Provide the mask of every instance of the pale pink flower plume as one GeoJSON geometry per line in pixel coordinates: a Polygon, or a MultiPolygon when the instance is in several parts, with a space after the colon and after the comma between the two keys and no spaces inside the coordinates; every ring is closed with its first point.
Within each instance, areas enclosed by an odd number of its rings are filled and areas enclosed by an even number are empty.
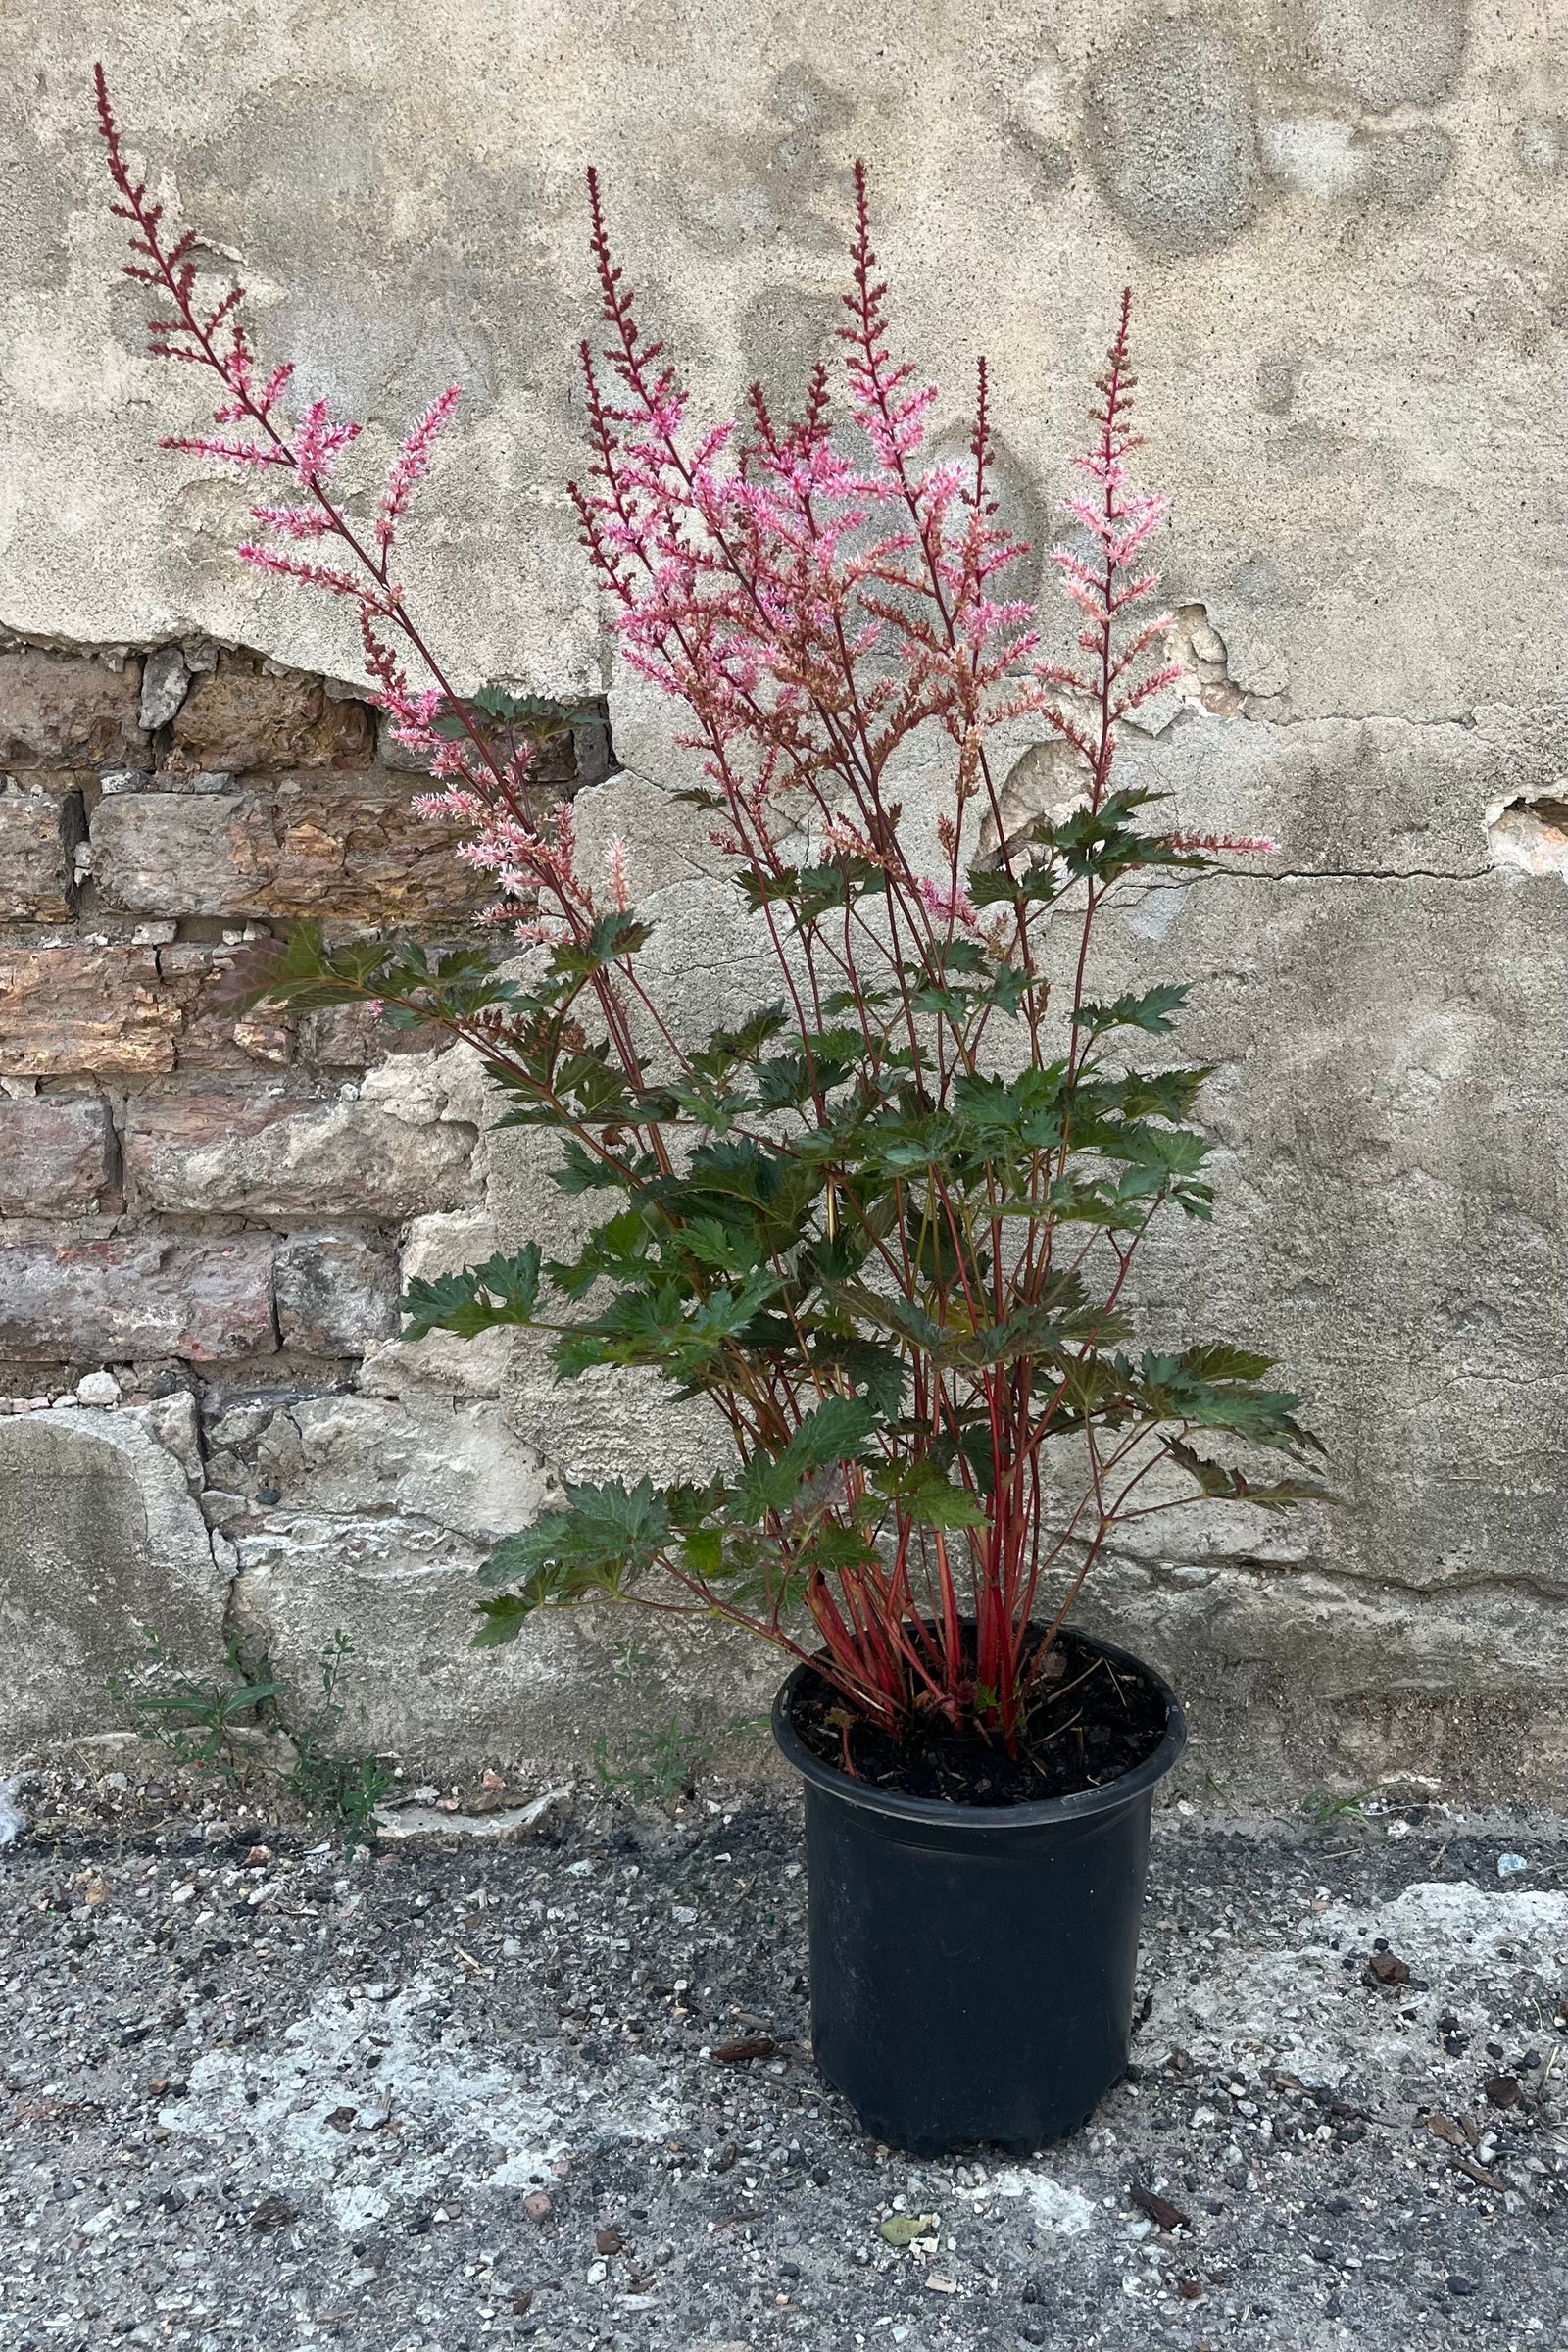
{"type": "MultiPolygon", "coordinates": [[[[1066,502],[1086,544],[1052,551],[1058,579],[1080,615],[1084,672],[1044,662],[1035,608],[997,585],[1025,550],[997,520],[988,376],[982,360],[968,459],[935,458],[927,445],[938,390],[893,351],[861,168],[856,167],[856,224],[841,341],[849,439],[831,413],[828,366],[815,367],[798,416],[776,417],[754,386],[747,420],[689,427],[689,401],[658,339],[645,334],[609,243],[597,177],[590,173],[591,238],[607,337],[601,357],[582,345],[593,475],[571,495],[629,666],[689,706],[713,797],[712,843],[772,891],[787,872],[769,811],[784,793],[814,799],[828,854],[877,868],[895,911],[974,932],[980,918],[958,877],[969,805],[979,795],[1000,832],[1000,805],[985,747],[997,725],[1036,715],[1087,762],[1091,807],[1106,793],[1119,721],[1179,673],[1146,666],[1167,623],[1121,624],[1158,584],[1148,559],[1168,503],[1132,483],[1127,299],[1100,384],[1099,439],[1072,462],[1084,483],[1066,502]],[[912,871],[881,777],[893,751],[928,726],[949,738],[955,760],[953,802],[936,828],[951,875],[941,882],[912,871]]],[[[239,558],[255,568],[349,602],[357,612],[368,669],[396,740],[425,763],[431,784],[415,805],[465,832],[459,855],[495,880],[499,917],[581,939],[601,908],[577,869],[570,805],[538,810],[536,743],[488,728],[454,690],[409,613],[393,567],[399,530],[460,401],[456,386],[440,393],[394,454],[369,525],[356,521],[333,477],[363,429],[316,398],[289,414],[294,363],[261,369],[241,316],[242,289],[199,294],[194,232],[166,237],[160,208],[126,163],[100,70],[97,104],[120,214],[132,227],[130,274],[163,297],[149,348],[218,374],[217,431],[169,444],[239,468],[286,472],[299,496],[257,503],[239,558]],[[416,689],[402,663],[411,657],[432,683],[416,689]]],[[[623,843],[609,851],[607,896],[618,911],[633,903],[623,843]]],[[[1195,833],[1171,837],[1184,850],[1261,854],[1272,845],[1195,833]]]]}
{"type": "Polygon", "coordinates": [[[363,427],[352,419],[336,425],[329,421],[327,401],[318,398],[303,412],[294,436],[293,453],[294,471],[301,490],[317,489],[326,481],[341,451],[358,437],[363,427]]]}
{"type": "Polygon", "coordinates": [[[630,884],[626,844],[618,835],[610,843],[607,855],[607,871],[612,895],[616,911],[626,912],[633,904],[630,884]]]}
{"type": "Polygon", "coordinates": [[[1166,836],[1168,847],[1185,854],[1228,854],[1248,856],[1271,856],[1277,853],[1280,844],[1268,837],[1244,835],[1227,835],[1187,831],[1174,831],[1166,836]]]}
{"type": "Polygon", "coordinates": [[[376,536],[382,547],[389,546],[412,502],[413,493],[428,472],[435,441],[456,411],[461,396],[459,387],[452,387],[441,393],[404,440],[390,468],[376,516],[376,536]]]}
{"type": "Polygon", "coordinates": [[[963,889],[939,884],[927,877],[919,877],[916,883],[917,894],[928,912],[940,920],[950,922],[955,920],[967,930],[978,928],[978,912],[963,889]]]}

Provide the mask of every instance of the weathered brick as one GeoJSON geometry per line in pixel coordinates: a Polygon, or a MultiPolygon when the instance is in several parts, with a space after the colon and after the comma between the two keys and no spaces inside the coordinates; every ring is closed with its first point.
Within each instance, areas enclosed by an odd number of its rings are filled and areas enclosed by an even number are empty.
{"type": "Polygon", "coordinates": [[[329,698],[320,679],[299,673],[268,674],[254,656],[224,652],[214,671],[198,676],[173,719],[168,764],[172,769],[246,772],[263,769],[367,767],[372,759],[373,732],[369,711],[359,702],[329,698]]]}
{"type": "MultiPolygon", "coordinates": [[[[390,1338],[368,1353],[357,1384],[364,1393],[401,1396],[413,1391],[435,1392],[456,1396],[494,1397],[501,1396],[515,1334],[503,1328],[467,1340],[447,1332],[435,1331],[416,1343],[390,1338]]],[[[501,1248],[500,1238],[487,1210],[477,1209],[450,1214],[432,1214],[414,1219],[405,1231],[399,1264],[400,1286],[405,1289],[416,1277],[429,1278],[456,1272],[485,1261],[501,1248]]]]}
{"type": "Polygon", "coordinates": [[[113,1129],[107,1104],[95,1095],[63,1095],[0,1101],[0,1213],[36,1215],[69,1214],[91,1210],[109,1184],[112,1172],[113,1129]]]}
{"type": "Polygon", "coordinates": [[[12,770],[133,765],[146,759],[146,740],[137,723],[141,674],[140,662],[127,662],[118,671],[100,660],[23,647],[0,653],[0,768],[12,770]]]}
{"type": "Polygon", "coordinates": [[[357,1235],[294,1234],[279,1242],[275,1266],[275,1295],[278,1326],[284,1346],[326,1356],[360,1355],[391,1334],[396,1324],[398,1267],[389,1250],[357,1235]]]}
{"type": "Polygon", "coordinates": [[[276,1349],[271,1294],[272,1240],[262,1236],[194,1241],[150,1234],[108,1241],[0,1248],[0,1360],[113,1361],[170,1356],[216,1360],[276,1349]]]}
{"type": "Polygon", "coordinates": [[[404,1053],[426,1053],[441,1045],[441,1032],[432,1024],[421,1024],[411,1032],[394,1029],[366,1004],[350,1004],[325,1008],[301,1017],[296,1034],[302,1057],[324,1068],[365,1070],[404,1053]]]}
{"type": "Polygon", "coordinates": [[[200,1073],[280,1067],[291,1054],[290,1026],[262,1009],[245,1012],[223,998],[223,985],[238,949],[203,943],[85,945],[70,942],[34,949],[0,947],[0,1076],[153,1074],[178,1068],[200,1073]]]}
{"type": "Polygon", "coordinates": [[[73,915],[74,848],[83,831],[80,796],[72,790],[35,789],[0,791],[0,920],[68,920],[73,915]]]}
{"type": "MultiPolygon", "coordinates": [[[[549,788],[551,798],[569,792],[575,785],[597,783],[611,770],[608,719],[597,714],[541,747],[531,773],[536,784],[549,788]]],[[[397,740],[393,722],[385,712],[376,714],[378,760],[383,767],[403,774],[429,776],[432,755],[408,749],[397,740]]]]}
{"type": "Polygon", "coordinates": [[[231,967],[242,951],[238,947],[180,941],[158,948],[159,976],[181,1014],[174,1045],[174,1068],[203,1074],[238,1070],[257,1072],[259,1064],[274,1070],[292,1059],[291,1025],[263,1006],[244,1011],[231,1000],[227,987],[231,967]]]}
{"type": "Polygon", "coordinates": [[[416,1123],[369,1102],[334,1101],[320,1103],[217,1093],[177,1097],[144,1097],[127,1105],[123,1152],[126,1175],[143,1206],[177,1213],[234,1213],[265,1218],[344,1217],[395,1223],[423,1210],[457,1207],[469,1194],[475,1130],[464,1121],[434,1117],[416,1123]]]}
{"type": "Polygon", "coordinates": [[[191,674],[181,647],[177,644],[160,646],[151,651],[144,660],[140,692],[139,716],[141,726],[151,733],[167,723],[177,713],[188,689],[191,674]]]}
{"type": "Polygon", "coordinates": [[[91,825],[95,879],[107,904],[139,912],[248,916],[322,916],[380,922],[440,921],[467,917],[490,896],[486,880],[455,857],[460,829],[431,823],[415,814],[406,781],[377,772],[352,780],[317,771],[217,796],[148,791],[101,800],[91,825]]]}
{"type": "Polygon", "coordinates": [[[319,1109],[318,1102],[236,1089],[186,1094],[146,1094],[127,1099],[122,1121],[122,1150],[125,1189],[138,1208],[191,1210],[193,1195],[202,1193],[201,1209],[222,1212],[229,1202],[219,1200],[205,1163],[216,1151],[241,1163],[253,1138],[279,1119],[287,1122],[319,1109]],[[188,1178],[182,1172],[182,1162],[191,1161],[188,1178]]]}
{"type": "Polygon", "coordinates": [[[138,1074],[171,1070],[183,1015],[180,992],[164,985],[153,947],[73,944],[25,949],[0,946],[0,1075],[138,1074]]]}
{"type": "Polygon", "coordinates": [[[173,769],[166,766],[156,771],[127,769],[103,771],[99,779],[102,797],[143,793],[230,794],[235,790],[235,777],[226,771],[173,769]]]}

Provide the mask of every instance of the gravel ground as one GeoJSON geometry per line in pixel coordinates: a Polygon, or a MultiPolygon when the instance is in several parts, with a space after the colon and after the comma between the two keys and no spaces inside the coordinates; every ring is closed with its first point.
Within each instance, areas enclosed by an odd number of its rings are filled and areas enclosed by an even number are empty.
{"type": "MultiPolygon", "coordinates": [[[[788,1792],[708,1784],[674,1809],[568,1796],[519,1842],[450,1837],[356,1861],[261,1812],[190,1808],[164,1787],[33,1787],[28,1837],[1,1854],[0,2343],[5,2352],[92,2352],[122,2343],[247,2352],[475,2352],[488,2343],[638,2352],[759,2349],[1187,2347],[1568,2348],[1568,1852],[1561,1823],[1464,1824],[1434,1809],[1368,1822],[1226,1826],[1172,1807],[1156,1826],[1136,2063],[1083,2133],[1022,2165],[982,2150],[919,2168],[864,2137],[809,2066],[798,1809],[788,1792]]],[[[997,1988],[999,2031],[1027,1986],[997,1988]]]]}

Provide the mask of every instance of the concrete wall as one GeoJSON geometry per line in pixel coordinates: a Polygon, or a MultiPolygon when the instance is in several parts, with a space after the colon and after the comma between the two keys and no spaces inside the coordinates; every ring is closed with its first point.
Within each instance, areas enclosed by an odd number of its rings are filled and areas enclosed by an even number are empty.
{"type": "MultiPolygon", "coordinates": [[[[1117,287],[1135,284],[1150,474],[1177,497],[1161,551],[1187,680],[1133,750],[1176,791],[1182,822],[1269,831],[1284,847],[1266,874],[1151,893],[1106,938],[1110,966],[1195,980],[1189,1047],[1210,1061],[1222,1204],[1211,1232],[1172,1234],[1144,1284],[1152,1330],[1206,1325],[1272,1346],[1312,1396],[1346,1503],[1278,1527],[1221,1514],[1116,1555],[1089,1612],[1173,1670],[1193,1696],[1202,1763],[1229,1794],[1402,1768],[1492,1790],[1562,1793],[1568,1610],[1563,1516],[1563,812],[1559,11],[1521,0],[1277,0],[1277,5],[824,8],[491,5],[253,8],[28,0],[8,17],[0,623],[35,647],[224,646],[352,683],[355,653],[327,611],[262,586],[231,564],[240,494],[151,445],[195,416],[185,374],[149,367],[102,201],[84,74],[99,53],[157,185],[253,283],[268,336],[383,444],[440,384],[464,383],[464,421],[437,463],[412,570],[459,675],[608,692],[621,773],[578,791],[584,832],[627,835],[693,1014],[745,994],[755,950],[667,801],[667,720],[609,669],[563,492],[580,458],[568,352],[590,318],[580,172],[600,161],[628,267],[705,401],[732,410],[751,375],[785,388],[824,346],[837,314],[849,158],[869,160],[902,330],[948,388],[937,429],[956,433],[972,354],[989,353],[1012,509],[1043,543],[1117,287]]],[[[397,1370],[381,1340],[268,1371],[254,1402],[194,1359],[175,1336],[122,1385],[196,1398],[181,1477],[245,1503],[243,1602],[296,1664],[338,1622],[362,1642],[363,1731],[431,1762],[556,1753],[607,1718],[721,1722],[755,1702],[766,1662],[616,1668],[610,1635],[550,1630],[500,1664],[462,1657],[463,1573],[492,1517],[533,1507],[551,1471],[641,1463],[701,1442],[635,1393],[556,1391],[526,1350],[507,1368],[397,1370]]],[[[0,1580],[26,1664],[11,1745],[83,1730],[78,1694],[104,1663],[81,1494],[122,1494],[96,1452],[61,1469],[88,1415],[140,1417],[115,1477],[168,1441],[130,1404],[9,1417],[0,1445],[17,1494],[0,1580]]],[[[2,933],[10,979],[68,923],[127,947],[158,844],[120,815],[106,881],[37,808],[13,815],[19,911],[2,933]]],[[[377,1250],[435,1252],[492,1225],[513,1241],[558,1207],[527,1152],[494,1143],[394,1207],[352,1210],[377,1250]]],[[[138,1165],[179,1199],[92,1195],[100,1243],[221,1230],[242,1250],[276,1252],[301,1209],[265,1197],[178,1188],[214,1162],[163,1108],[138,1165]]],[[[27,1099],[115,1094],[83,1048],[74,1074],[12,1064],[27,1099]]],[[[216,1605],[181,1537],[166,1614],[195,1628],[216,1605]]],[[[382,1088],[413,1087],[418,1132],[454,1122],[438,1067],[382,1088]]],[[[222,914],[161,904],[174,947],[211,948],[222,914]]],[[[1050,793],[1053,762],[1019,739],[1011,791],[1050,793]]],[[[102,1557],[145,1557],[118,1501],[102,1557]]],[[[363,863],[332,914],[370,920],[363,863]]],[[[55,1357],[60,1383],[114,1346],[55,1357]]],[[[253,894],[244,922],[288,919],[253,894]]]]}

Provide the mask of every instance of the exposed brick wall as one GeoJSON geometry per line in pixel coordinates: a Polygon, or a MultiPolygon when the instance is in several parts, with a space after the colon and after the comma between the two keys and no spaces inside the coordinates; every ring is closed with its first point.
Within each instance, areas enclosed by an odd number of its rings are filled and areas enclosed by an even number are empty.
{"type": "MultiPolygon", "coordinates": [[[[477,1125],[420,1078],[411,1102],[398,1071],[428,1071],[430,1039],[396,1040],[356,1010],[288,1021],[223,1004],[219,984],[243,944],[308,915],[336,932],[392,924],[439,940],[466,927],[484,886],[454,855],[455,835],[413,814],[414,766],[353,692],[246,653],[199,643],[87,653],[0,640],[0,1405],[30,1410],[107,1364],[128,1395],[193,1386],[210,1413],[241,1390],[318,1394],[344,1386],[394,1328],[400,1240],[411,1219],[481,1207],[474,1177],[477,1125]]],[[[564,754],[550,781],[570,792],[579,760],[564,754]]],[[[584,773],[596,754],[591,733],[577,739],[584,773]]]]}
{"type": "MultiPolygon", "coordinates": [[[[469,1649],[475,1570],[500,1533],[527,1522],[552,1490],[547,1468],[503,1402],[505,1346],[397,1340],[396,1298],[410,1275],[487,1256],[500,1245],[488,1196],[487,1113],[477,1058],[432,1032],[399,1035],[357,1006],[294,1018],[237,1010],[222,985],[244,944],[309,915],[336,938],[389,925],[437,945],[467,933],[483,884],[454,854],[455,835],[413,814],[418,765],[383,737],[371,708],[335,684],[204,642],[85,652],[0,639],[0,1602],[19,1637],[0,1686],[0,1766],[56,1742],[122,1738],[103,1688],[155,1628],[198,1671],[238,1639],[303,1695],[316,1691],[323,1649],[346,1633],[357,1656],[343,1738],[359,1750],[454,1760],[500,1752],[514,1679],[469,1649]]],[[[540,780],[564,794],[607,772],[608,737],[588,724],[540,780]]]]}

